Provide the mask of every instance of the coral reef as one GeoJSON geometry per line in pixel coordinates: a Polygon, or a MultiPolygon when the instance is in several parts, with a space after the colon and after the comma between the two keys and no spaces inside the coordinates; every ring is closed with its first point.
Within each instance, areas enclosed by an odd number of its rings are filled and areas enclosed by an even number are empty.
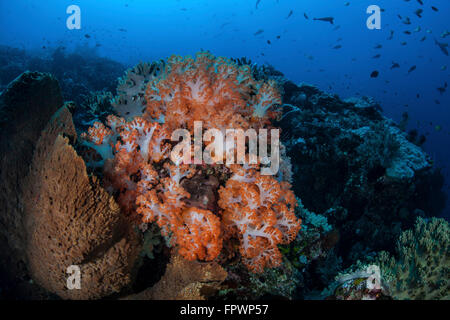
{"type": "MultiPolygon", "coordinates": [[[[445,201],[442,191],[443,177],[420,147],[413,134],[403,132],[405,128],[382,116],[380,106],[369,97],[342,100],[307,84],[295,85],[270,66],[259,66],[246,59],[217,58],[204,51],[193,58],[173,56],[164,61],[142,63],[124,73],[114,97],[114,76],[121,66],[102,59],[88,52],[67,54],[61,49],[54,51],[52,57],[32,59],[25,51],[2,47],[0,53],[0,88],[0,113],[2,193],[0,197],[0,297],[44,299],[96,299],[100,298],[157,299],[449,299],[448,221],[429,217],[439,215],[445,201]],[[214,127],[223,133],[230,128],[271,129],[281,127],[280,169],[275,176],[265,176],[259,171],[267,165],[260,157],[255,164],[223,165],[224,155],[212,152],[209,161],[194,162],[191,154],[186,164],[185,152],[209,148],[208,139],[174,153],[177,141],[170,139],[174,129],[184,128],[192,137],[214,127]],[[64,104],[58,82],[48,74],[26,72],[6,87],[10,74],[40,63],[44,71],[55,69],[66,97],[76,101],[64,104]],[[69,265],[78,265],[82,271],[81,290],[67,290],[66,283],[69,265]],[[202,131],[196,131],[195,121],[203,121],[202,131]],[[379,282],[371,282],[378,269],[380,276],[379,282]],[[82,65],[80,74],[72,67],[82,65]]],[[[223,150],[236,154],[235,145],[226,144],[223,150]]]]}
{"type": "Polygon", "coordinates": [[[107,58],[101,57],[96,53],[95,48],[83,47],[77,47],[73,52],[69,52],[62,46],[54,48],[46,47],[46,54],[39,55],[22,50],[6,46],[0,46],[0,92],[4,89],[9,82],[27,70],[45,72],[49,72],[58,80],[61,87],[63,96],[78,103],[82,102],[84,97],[89,95],[91,91],[105,91],[114,92],[116,84],[116,79],[121,75],[125,68],[122,64],[107,58]]]}
{"type": "Polygon", "coordinates": [[[344,265],[348,266],[372,252],[379,250],[393,250],[393,244],[401,232],[411,227],[418,215],[431,216],[439,214],[445,205],[445,196],[441,189],[443,184],[437,182],[439,175],[432,167],[432,162],[420,148],[407,140],[407,134],[401,131],[394,122],[382,116],[378,105],[371,98],[341,100],[339,97],[325,93],[310,85],[302,84],[298,86],[285,81],[283,114],[278,124],[282,129],[282,141],[286,148],[287,154],[292,160],[294,191],[307,209],[328,218],[328,222],[340,235],[336,254],[342,257],[344,265]]]}

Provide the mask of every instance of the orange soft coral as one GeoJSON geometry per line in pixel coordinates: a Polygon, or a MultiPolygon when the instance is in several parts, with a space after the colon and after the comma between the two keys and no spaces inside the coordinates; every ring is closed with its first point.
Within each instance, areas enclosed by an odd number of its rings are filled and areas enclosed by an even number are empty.
{"type": "Polygon", "coordinates": [[[199,53],[196,58],[173,56],[168,59],[162,77],[152,80],[149,84],[146,91],[147,106],[144,116],[150,119],[158,119],[167,123],[170,128],[187,127],[192,133],[194,121],[202,121],[205,128],[216,128],[220,129],[237,128],[236,124],[258,128],[267,123],[277,115],[277,105],[282,102],[274,81],[270,81],[265,83],[256,81],[252,78],[250,67],[246,66],[239,66],[227,58],[216,58],[208,53],[199,53]]]}
{"type": "Polygon", "coordinates": [[[294,240],[300,228],[301,222],[294,214],[295,198],[288,184],[280,184],[271,176],[263,176],[254,170],[247,171],[247,176],[241,176],[239,171],[235,169],[235,173],[219,191],[220,198],[219,204],[223,210],[223,219],[227,232],[236,235],[240,241],[240,252],[243,258],[243,263],[251,270],[255,272],[262,272],[265,267],[275,267],[281,263],[281,254],[277,246],[279,244],[286,244],[294,240]]]}
{"type": "MultiPolygon", "coordinates": [[[[142,116],[136,116],[129,121],[115,116],[108,117],[107,126],[97,123],[82,137],[85,145],[96,150],[104,159],[104,183],[110,191],[116,195],[119,203],[124,211],[145,223],[156,223],[186,259],[210,261],[216,259],[220,253],[224,242],[236,237],[240,242],[240,251],[245,265],[254,272],[261,272],[264,268],[280,265],[281,255],[276,245],[287,243],[294,239],[300,227],[300,221],[294,214],[295,198],[288,183],[277,181],[274,177],[261,175],[258,171],[260,165],[236,164],[228,166],[217,165],[221,159],[216,154],[215,165],[183,164],[180,156],[168,157],[173,144],[170,140],[173,129],[186,128],[193,134],[194,121],[203,121],[203,130],[215,128],[223,132],[227,129],[258,129],[267,126],[278,114],[277,105],[282,102],[274,82],[254,81],[250,66],[239,66],[227,58],[216,58],[208,53],[200,53],[195,58],[174,56],[170,57],[159,73],[150,78],[145,94],[147,104],[142,116]],[[209,185],[195,187],[198,182],[209,185]]],[[[234,146],[225,146],[233,150],[234,146]]]]}

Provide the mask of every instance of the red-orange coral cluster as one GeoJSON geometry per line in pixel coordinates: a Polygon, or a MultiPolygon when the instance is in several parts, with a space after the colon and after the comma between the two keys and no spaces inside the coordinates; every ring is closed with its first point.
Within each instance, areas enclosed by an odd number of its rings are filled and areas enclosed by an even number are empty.
{"type": "Polygon", "coordinates": [[[83,137],[86,145],[98,151],[105,161],[104,166],[105,184],[111,192],[117,193],[118,202],[124,211],[130,214],[137,213],[145,223],[156,222],[164,235],[170,238],[172,244],[178,246],[180,254],[188,260],[214,260],[221,253],[223,242],[233,238],[240,239],[240,251],[245,265],[254,272],[260,272],[266,267],[278,266],[281,262],[281,255],[276,245],[291,242],[300,228],[300,220],[294,216],[295,198],[288,183],[278,181],[272,176],[263,176],[257,171],[259,166],[232,165],[229,169],[222,165],[222,172],[233,172],[221,178],[224,186],[215,191],[220,197],[215,206],[197,206],[188,199],[192,196],[183,186],[183,182],[205,173],[205,165],[182,164],[181,159],[168,159],[173,144],[170,140],[172,130],[185,127],[193,134],[194,121],[202,121],[204,129],[216,128],[222,131],[229,128],[238,129],[261,128],[267,125],[278,113],[275,107],[280,103],[280,96],[274,82],[255,81],[248,66],[238,66],[230,60],[223,58],[216,58],[207,53],[199,53],[195,59],[174,56],[168,59],[163,71],[148,84],[146,92],[147,105],[142,117],[136,117],[130,122],[114,116],[108,117],[107,126],[97,122],[83,137]]]}
{"type": "Polygon", "coordinates": [[[274,81],[263,82],[254,80],[250,66],[238,66],[228,59],[220,57],[216,58],[208,53],[198,53],[196,58],[173,56],[168,59],[162,77],[151,81],[148,86],[146,92],[147,105],[144,116],[154,119],[164,118],[165,123],[171,128],[188,128],[192,132],[194,121],[202,121],[205,128],[216,128],[220,130],[228,128],[240,128],[245,129],[249,127],[258,128],[266,124],[277,115],[279,111],[274,107],[282,102],[274,81]]]}
{"type": "Polygon", "coordinates": [[[243,263],[251,270],[255,272],[262,272],[264,267],[275,267],[281,263],[281,254],[277,247],[278,244],[286,244],[294,240],[300,228],[300,222],[293,213],[297,202],[288,182],[279,183],[273,176],[263,176],[254,168],[247,169],[244,176],[240,167],[235,167],[232,171],[236,171],[227,182],[219,191],[220,196],[219,205],[224,210],[222,214],[223,221],[228,237],[237,236],[240,241],[240,252],[243,258],[243,263]]]}

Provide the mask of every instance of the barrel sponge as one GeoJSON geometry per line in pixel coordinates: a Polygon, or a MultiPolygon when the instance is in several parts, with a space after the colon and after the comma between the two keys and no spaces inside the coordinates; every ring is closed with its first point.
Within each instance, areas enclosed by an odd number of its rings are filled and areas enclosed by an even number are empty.
{"type": "Polygon", "coordinates": [[[134,265],[139,253],[139,245],[138,238],[125,221],[118,205],[114,200],[100,185],[96,178],[88,176],[84,162],[69,143],[69,138],[76,139],[75,133],[70,113],[66,108],[62,108],[50,122],[38,141],[31,165],[30,173],[26,179],[24,191],[27,195],[25,202],[25,227],[27,235],[27,258],[31,277],[41,286],[65,299],[94,299],[117,293],[130,284],[133,277],[134,265]],[[72,265],[79,266],[81,273],[81,289],[67,290],[67,268],[72,265]]]}

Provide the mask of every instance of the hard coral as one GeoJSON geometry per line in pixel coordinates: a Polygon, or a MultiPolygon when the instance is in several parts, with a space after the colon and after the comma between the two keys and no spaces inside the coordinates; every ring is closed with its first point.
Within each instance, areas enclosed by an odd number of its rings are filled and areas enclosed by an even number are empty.
{"type": "Polygon", "coordinates": [[[118,202],[124,211],[146,223],[156,222],[172,245],[177,245],[181,255],[188,260],[203,260],[210,261],[216,259],[222,250],[223,241],[236,237],[241,239],[241,253],[247,266],[254,272],[260,272],[266,267],[278,266],[281,262],[281,255],[276,245],[293,241],[300,227],[300,221],[294,215],[295,198],[287,182],[279,182],[273,177],[263,176],[256,172],[259,165],[233,165],[229,168],[217,163],[222,159],[215,155],[213,165],[197,165],[183,163],[181,157],[168,156],[172,149],[171,134],[174,129],[185,128],[194,133],[194,121],[202,121],[204,129],[216,128],[223,132],[229,128],[235,129],[262,128],[278,115],[277,105],[281,103],[280,96],[274,82],[254,81],[249,66],[239,66],[225,58],[216,58],[208,53],[199,53],[196,58],[171,56],[165,64],[158,64],[162,69],[149,80],[145,95],[147,104],[142,116],[136,116],[130,121],[113,116],[108,117],[106,126],[97,122],[83,137],[85,145],[93,148],[104,161],[104,183],[111,192],[117,195],[118,202]],[[220,197],[218,203],[216,195],[217,191],[220,197]],[[219,191],[219,185],[226,185],[219,191]],[[197,187],[192,187],[197,183],[202,183],[197,187]],[[234,173],[230,179],[230,170],[234,173]]]}

